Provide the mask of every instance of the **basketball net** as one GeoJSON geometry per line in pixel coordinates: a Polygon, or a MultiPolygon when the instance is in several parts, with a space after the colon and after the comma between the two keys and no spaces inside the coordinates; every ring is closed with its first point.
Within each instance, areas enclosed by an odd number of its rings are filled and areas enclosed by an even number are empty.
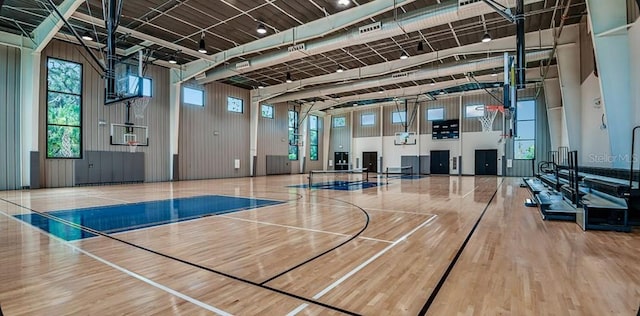
{"type": "Polygon", "coordinates": [[[134,117],[137,119],[143,119],[145,111],[149,103],[150,99],[150,97],[142,97],[136,99],[131,102],[132,107],[134,111],[134,117]]]}
{"type": "Polygon", "coordinates": [[[503,112],[504,110],[500,107],[502,106],[493,106],[489,105],[484,107],[484,114],[483,116],[478,118],[482,126],[482,132],[488,132],[492,131],[493,125],[493,123],[497,115],[498,111],[503,112]]]}
{"type": "Polygon", "coordinates": [[[128,141],[127,143],[129,146],[129,152],[131,153],[135,153],[138,145],[139,143],[136,141],[128,141]]]}

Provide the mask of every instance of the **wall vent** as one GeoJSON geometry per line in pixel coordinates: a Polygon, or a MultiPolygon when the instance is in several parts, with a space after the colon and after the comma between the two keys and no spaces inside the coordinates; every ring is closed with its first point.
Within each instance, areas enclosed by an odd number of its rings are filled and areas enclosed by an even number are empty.
{"type": "Polygon", "coordinates": [[[242,61],[244,62],[236,63],[235,68],[238,70],[248,68],[250,67],[250,62],[248,61],[242,61]]]}
{"type": "Polygon", "coordinates": [[[381,22],[377,22],[375,23],[360,27],[359,30],[359,34],[362,34],[360,35],[367,33],[380,30],[381,28],[381,22]]]}
{"type": "Polygon", "coordinates": [[[305,44],[303,43],[288,47],[288,52],[291,53],[298,51],[304,51],[305,49],[305,44]]]}

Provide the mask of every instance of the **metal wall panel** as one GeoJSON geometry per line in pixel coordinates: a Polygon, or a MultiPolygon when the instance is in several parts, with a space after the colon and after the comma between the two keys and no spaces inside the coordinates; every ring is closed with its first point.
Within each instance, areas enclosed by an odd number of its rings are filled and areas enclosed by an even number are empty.
{"type": "Polygon", "coordinates": [[[430,174],[430,156],[428,155],[421,155],[420,157],[419,155],[420,170],[420,174],[430,174]]]}
{"type": "Polygon", "coordinates": [[[371,108],[365,109],[353,112],[354,119],[353,124],[353,137],[380,137],[380,127],[381,121],[379,108],[375,108],[371,108]],[[375,115],[375,125],[362,126],[362,114],[371,114],[375,115]]]}
{"type": "MultiPolygon", "coordinates": [[[[384,136],[395,136],[395,132],[405,132],[405,124],[392,124],[392,113],[395,111],[404,111],[405,107],[403,102],[399,102],[397,106],[387,106],[383,107],[383,116],[381,121],[383,125],[383,130],[384,136]]],[[[418,117],[420,114],[418,109],[415,113],[414,109],[417,105],[410,102],[407,108],[407,113],[406,117],[409,124],[407,132],[417,132],[417,125],[418,117]]]]}
{"type": "MultiPolygon", "coordinates": [[[[100,74],[96,71],[97,67],[90,62],[83,51],[79,46],[56,40],[52,40],[42,53],[41,66],[40,97],[40,119],[39,152],[46,153],[46,104],[47,57],[51,57],[81,63],[83,67],[83,92],[82,97],[83,125],[83,151],[92,151],[129,152],[128,146],[116,146],[110,145],[110,123],[124,123],[126,119],[126,107],[122,104],[104,105],[104,81],[100,74]]],[[[165,181],[169,180],[169,89],[170,81],[168,69],[157,66],[149,65],[144,76],[152,79],[152,87],[153,95],[147,108],[143,119],[132,118],[133,123],[149,127],[149,146],[139,146],[136,151],[145,153],[145,178],[147,182],[165,181]]],[[[61,187],[74,185],[74,159],[46,159],[46,154],[41,154],[40,162],[43,167],[41,173],[46,187],[61,187]]]]}
{"type": "Polygon", "coordinates": [[[260,116],[258,120],[257,164],[256,169],[256,175],[260,176],[267,175],[266,156],[270,155],[279,156],[284,156],[288,155],[288,107],[286,103],[280,103],[278,104],[273,104],[274,108],[274,117],[273,119],[260,116]]]}
{"type": "Polygon", "coordinates": [[[203,86],[205,93],[205,106],[181,105],[179,148],[180,160],[179,164],[181,180],[239,177],[249,176],[250,169],[249,164],[250,154],[249,150],[250,136],[250,94],[248,90],[220,83],[213,83],[203,86]],[[228,112],[227,107],[227,100],[228,96],[243,99],[243,113],[228,112]],[[234,165],[235,158],[240,160],[240,168],[235,170],[234,165]]]}
{"type": "Polygon", "coordinates": [[[401,166],[404,167],[411,166],[413,167],[412,172],[412,174],[418,174],[420,171],[420,157],[418,156],[401,156],[401,166]]]}
{"type": "Polygon", "coordinates": [[[420,129],[420,134],[432,134],[432,121],[427,121],[427,110],[435,108],[444,108],[444,120],[460,119],[459,106],[459,98],[457,95],[456,97],[440,98],[435,101],[429,101],[423,104],[423,105],[420,109],[420,114],[419,119],[421,120],[420,129]]]}
{"type": "Polygon", "coordinates": [[[12,190],[21,188],[20,131],[20,50],[16,48],[0,45],[0,88],[0,177],[0,190],[12,190]]]}

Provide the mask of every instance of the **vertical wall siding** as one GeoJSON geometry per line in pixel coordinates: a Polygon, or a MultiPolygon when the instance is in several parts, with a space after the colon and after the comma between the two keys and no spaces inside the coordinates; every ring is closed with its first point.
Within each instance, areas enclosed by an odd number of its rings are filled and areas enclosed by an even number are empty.
{"type": "MultiPolygon", "coordinates": [[[[548,151],[551,150],[551,146],[548,122],[546,107],[544,96],[544,91],[541,91],[536,101],[536,126],[535,159],[533,162],[536,166],[541,161],[546,161],[548,151]]],[[[507,168],[506,176],[532,176],[532,160],[513,160],[513,168],[507,168]]],[[[518,98],[522,100],[531,99],[535,99],[537,90],[534,88],[529,88],[519,92],[518,98]]],[[[506,145],[505,154],[508,159],[513,159],[513,140],[509,140],[506,145]]]]}
{"type": "Polygon", "coordinates": [[[428,101],[421,107],[419,120],[421,120],[420,130],[420,134],[431,134],[433,125],[431,121],[427,121],[427,110],[435,108],[444,108],[444,120],[460,119],[459,106],[459,96],[454,97],[442,98],[435,101],[428,101]]]}
{"type": "Polygon", "coordinates": [[[7,190],[18,189],[21,187],[20,160],[20,152],[21,152],[20,139],[20,50],[12,47],[0,45],[0,83],[0,122],[0,190],[7,190]]]}
{"type": "MultiPolygon", "coordinates": [[[[395,132],[405,132],[405,124],[392,124],[392,113],[395,111],[404,111],[405,108],[403,102],[402,104],[398,103],[398,106],[385,106],[383,109],[383,116],[382,120],[384,136],[395,136],[395,132]]],[[[410,125],[409,124],[407,132],[417,132],[417,125],[418,117],[420,114],[417,109],[415,113],[413,109],[419,105],[409,102],[407,109],[407,121],[410,125]]]]}
{"type": "MultiPolygon", "coordinates": [[[[341,114],[337,114],[332,116],[332,120],[338,117],[346,117],[346,126],[344,127],[334,128],[332,122],[325,122],[331,129],[330,141],[329,158],[327,159],[334,160],[335,155],[333,154],[336,152],[350,152],[351,150],[352,129],[351,124],[351,119],[352,113],[345,113],[341,114]]],[[[333,161],[333,166],[328,169],[334,169],[336,161],[333,161]]],[[[351,156],[350,159],[354,159],[351,156]]]]}
{"type": "Polygon", "coordinates": [[[260,116],[258,120],[258,125],[257,164],[256,175],[261,176],[266,174],[266,155],[287,156],[288,154],[288,109],[286,103],[280,103],[278,104],[273,104],[274,108],[274,118],[272,119],[260,116]]]}
{"type": "MultiPolygon", "coordinates": [[[[477,93],[462,95],[461,132],[482,132],[482,126],[478,118],[465,118],[465,107],[468,105],[502,105],[486,92],[481,90],[477,93]]],[[[498,113],[493,123],[492,130],[497,131],[502,130],[503,122],[501,114],[498,113]]],[[[502,89],[495,89],[498,91],[492,94],[500,100],[503,100],[502,89]]]]}
{"type": "Polygon", "coordinates": [[[379,108],[373,107],[369,107],[371,108],[355,111],[353,113],[354,117],[353,124],[353,137],[380,137],[380,125],[381,121],[379,108]],[[361,118],[363,114],[371,114],[375,115],[375,124],[367,126],[362,126],[361,118]]]}
{"type": "MultiPolygon", "coordinates": [[[[54,40],[43,51],[41,62],[40,99],[40,123],[39,148],[41,159],[41,174],[45,187],[62,187],[74,185],[74,159],[46,159],[47,75],[47,58],[52,57],[83,64],[82,117],[82,125],[83,151],[111,151],[120,152],[129,150],[128,146],[118,146],[110,145],[110,123],[124,123],[126,119],[126,107],[122,104],[104,105],[104,81],[96,69],[100,69],[90,62],[85,51],[79,46],[60,41],[54,40]]],[[[139,146],[137,150],[145,153],[145,181],[149,182],[160,181],[167,181],[169,177],[169,99],[168,95],[169,79],[169,71],[162,67],[150,65],[144,76],[152,79],[153,96],[149,103],[143,119],[135,119],[132,112],[132,120],[135,124],[149,127],[149,146],[139,146]]]]}
{"type": "Polygon", "coordinates": [[[229,85],[217,83],[204,85],[205,95],[205,107],[181,105],[180,112],[179,161],[179,173],[182,180],[217,178],[242,177],[250,175],[249,159],[250,125],[250,91],[229,85]],[[234,113],[227,110],[227,96],[238,98],[243,100],[244,113],[234,113]],[[234,169],[234,159],[240,159],[240,169],[234,169]]]}

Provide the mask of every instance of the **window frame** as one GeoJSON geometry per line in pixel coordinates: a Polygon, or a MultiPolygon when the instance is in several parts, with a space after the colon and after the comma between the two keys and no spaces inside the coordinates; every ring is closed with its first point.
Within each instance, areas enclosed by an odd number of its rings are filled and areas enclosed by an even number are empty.
{"type": "Polygon", "coordinates": [[[426,112],[426,117],[427,121],[436,121],[445,120],[446,115],[444,107],[438,107],[436,108],[428,108],[426,112]],[[430,118],[429,111],[433,111],[431,110],[441,110],[442,112],[442,117],[440,118],[430,118]]]}
{"type": "Polygon", "coordinates": [[[346,116],[336,116],[332,118],[332,128],[342,128],[346,127],[346,116]],[[344,121],[344,125],[337,126],[336,123],[337,119],[343,119],[344,121]]]}
{"type": "Polygon", "coordinates": [[[361,113],[360,122],[361,126],[375,126],[376,124],[376,120],[377,118],[376,113],[363,113],[362,115],[361,113]],[[365,124],[363,119],[364,119],[365,116],[373,116],[373,122],[370,124],[365,124]]]}
{"type": "Polygon", "coordinates": [[[239,98],[231,96],[227,96],[227,111],[232,113],[236,113],[243,114],[244,112],[244,100],[241,98],[239,98]],[[230,107],[229,109],[231,103],[229,102],[232,100],[239,100],[240,102],[240,111],[231,110],[230,107]]]}
{"type": "Polygon", "coordinates": [[[46,67],[47,71],[46,78],[47,81],[46,86],[46,112],[45,123],[46,159],[83,159],[83,109],[83,92],[84,66],[82,63],[55,57],[47,56],[46,67]],[[79,125],[71,125],[55,124],[49,123],[49,98],[50,92],[78,97],[79,99],[79,125]],[[50,70],[49,65],[50,60],[55,60],[76,65],[80,67],[80,74],[79,83],[80,89],[79,94],[72,93],[53,90],[50,90],[49,85],[49,74],[50,70]],[[79,130],[79,153],[77,157],[69,157],[49,156],[49,127],[51,126],[78,128],[79,130]]]}
{"type": "Polygon", "coordinates": [[[391,123],[395,125],[400,124],[406,124],[407,122],[407,112],[405,111],[392,111],[391,118],[391,123]],[[394,119],[396,115],[397,112],[398,114],[402,113],[404,114],[404,118],[401,120],[397,122],[394,119]]]}
{"type": "Polygon", "coordinates": [[[194,88],[196,87],[183,86],[182,89],[182,101],[183,105],[189,105],[194,106],[205,107],[205,101],[206,99],[205,94],[205,90],[204,89],[194,88]],[[188,102],[185,99],[185,94],[186,96],[185,90],[187,90],[188,89],[194,91],[200,92],[202,95],[202,105],[188,102]]]}
{"type": "Polygon", "coordinates": [[[296,136],[298,133],[298,121],[299,115],[298,111],[294,110],[288,110],[287,114],[288,134],[288,139],[291,140],[292,136],[296,144],[292,144],[290,140],[288,143],[288,156],[290,161],[295,161],[299,160],[299,155],[298,136],[296,136]],[[294,118],[293,126],[291,126],[291,119],[290,117],[291,113],[295,113],[294,118]],[[292,159],[291,156],[293,154],[291,151],[294,146],[295,148],[295,159],[292,159]]]}
{"type": "Polygon", "coordinates": [[[318,153],[319,145],[318,147],[319,141],[319,127],[318,120],[319,122],[319,117],[314,115],[310,115],[309,118],[309,156],[311,161],[318,161],[319,159],[319,151],[318,153]],[[314,117],[316,122],[315,127],[311,125],[311,118],[314,117]],[[312,136],[311,138],[311,136],[312,132],[315,132],[316,138],[314,143],[312,136]],[[312,148],[315,148],[315,154],[316,152],[315,159],[312,153],[312,148]]]}
{"type": "Polygon", "coordinates": [[[261,117],[263,118],[274,119],[275,117],[275,109],[273,105],[269,104],[262,104],[261,107],[261,117]],[[271,116],[265,116],[264,114],[264,110],[262,110],[266,107],[271,109],[271,116]]]}
{"type": "Polygon", "coordinates": [[[517,112],[514,120],[514,125],[517,126],[518,122],[533,122],[533,139],[520,139],[519,136],[513,138],[513,149],[512,147],[513,154],[513,160],[535,160],[536,139],[537,127],[537,115],[536,111],[538,106],[535,99],[525,99],[519,100],[516,104],[516,109],[519,103],[524,102],[532,102],[533,106],[533,119],[518,119],[517,112]],[[517,144],[521,142],[530,142],[533,141],[534,149],[534,156],[531,158],[516,158],[517,148],[517,144]]]}

